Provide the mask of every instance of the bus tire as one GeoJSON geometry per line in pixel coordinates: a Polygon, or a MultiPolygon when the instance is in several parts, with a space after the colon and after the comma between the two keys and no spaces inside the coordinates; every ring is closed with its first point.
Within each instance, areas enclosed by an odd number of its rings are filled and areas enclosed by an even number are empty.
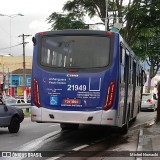
{"type": "Polygon", "coordinates": [[[60,123],[60,126],[62,130],[74,130],[78,129],[79,125],[80,124],[76,124],[66,123],[60,123]]]}

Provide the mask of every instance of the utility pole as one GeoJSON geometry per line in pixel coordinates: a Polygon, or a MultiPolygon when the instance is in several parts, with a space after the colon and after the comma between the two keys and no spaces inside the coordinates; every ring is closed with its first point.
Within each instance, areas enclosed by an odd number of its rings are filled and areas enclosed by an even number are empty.
{"type": "Polygon", "coordinates": [[[26,101],[27,100],[26,97],[26,71],[25,58],[25,44],[29,43],[27,42],[25,42],[25,37],[28,37],[33,35],[29,35],[21,34],[23,35],[19,35],[18,37],[22,37],[23,51],[23,75],[24,89],[24,100],[26,101]]]}
{"type": "Polygon", "coordinates": [[[9,96],[11,92],[10,89],[10,78],[9,67],[8,70],[8,94],[9,96]]]}

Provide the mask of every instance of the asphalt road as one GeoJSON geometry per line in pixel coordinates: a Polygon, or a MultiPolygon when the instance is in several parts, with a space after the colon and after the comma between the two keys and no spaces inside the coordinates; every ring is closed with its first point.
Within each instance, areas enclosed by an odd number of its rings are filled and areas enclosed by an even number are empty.
{"type": "Polygon", "coordinates": [[[60,130],[60,128],[59,124],[51,123],[41,123],[31,122],[30,117],[29,118],[25,118],[21,125],[19,132],[14,134],[10,134],[8,130],[8,128],[0,128],[0,151],[14,150],[15,152],[15,149],[20,148],[25,144],[43,136],[47,134],[55,131],[60,130]]]}
{"type": "MultiPolygon", "coordinates": [[[[81,156],[84,157],[84,153],[90,154],[90,156],[100,158],[99,154],[103,151],[126,151],[124,150],[136,151],[138,136],[139,131],[139,127],[150,121],[154,119],[156,115],[156,112],[141,112],[137,117],[136,122],[132,124],[127,135],[121,135],[114,130],[110,130],[109,128],[96,126],[80,126],[79,130],[69,131],[61,131],[59,124],[47,123],[46,124],[40,123],[31,122],[30,118],[25,118],[21,126],[19,133],[14,134],[10,134],[7,128],[0,128],[0,151],[51,151],[55,159],[59,157],[65,157],[69,154],[71,155],[75,153],[75,151],[88,151],[86,152],[80,152],[81,156]]],[[[70,155],[68,159],[71,159],[70,155]]],[[[103,157],[104,160],[106,159],[103,157]]],[[[89,155],[88,157],[89,160],[89,155]]]]}

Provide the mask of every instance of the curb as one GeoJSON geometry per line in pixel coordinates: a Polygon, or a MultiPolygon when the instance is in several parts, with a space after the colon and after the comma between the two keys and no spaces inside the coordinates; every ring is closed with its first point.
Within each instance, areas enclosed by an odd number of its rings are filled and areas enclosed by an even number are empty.
{"type": "MultiPolygon", "coordinates": [[[[137,148],[137,152],[142,152],[143,146],[143,129],[141,127],[139,134],[139,139],[137,148]]],[[[143,157],[136,157],[136,160],[143,160],[143,157]]]]}

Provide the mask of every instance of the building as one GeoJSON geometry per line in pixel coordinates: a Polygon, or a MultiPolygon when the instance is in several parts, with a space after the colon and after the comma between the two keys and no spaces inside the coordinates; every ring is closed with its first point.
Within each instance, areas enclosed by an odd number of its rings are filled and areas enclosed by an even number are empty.
{"type": "Polygon", "coordinates": [[[13,96],[23,96],[24,92],[25,87],[26,89],[27,97],[30,93],[31,87],[31,71],[33,70],[29,69],[26,69],[25,75],[24,76],[23,69],[18,69],[13,71],[8,75],[8,78],[6,78],[5,85],[5,89],[9,88],[9,94],[13,96]],[[24,81],[25,78],[25,83],[24,81]]]}
{"type": "MultiPolygon", "coordinates": [[[[8,73],[8,71],[11,72],[9,71],[13,71],[20,68],[23,68],[23,56],[2,56],[1,54],[0,59],[0,71],[3,72],[8,73]]],[[[32,56],[25,56],[25,63],[26,69],[31,69],[32,67],[32,56]]]]}
{"type": "MultiPolygon", "coordinates": [[[[160,80],[160,72],[159,70],[154,78],[152,78],[151,83],[151,87],[150,92],[153,93],[157,93],[157,84],[160,80]]],[[[144,85],[144,91],[142,92],[147,92],[148,86],[148,80],[149,72],[150,71],[146,72],[147,76],[147,80],[145,84],[144,85]]]]}
{"type": "MultiPolygon", "coordinates": [[[[0,58],[0,84],[3,84],[4,82],[4,87],[6,94],[10,94],[13,96],[19,96],[23,95],[23,91],[25,87],[24,81],[23,64],[23,56],[3,56],[3,54],[0,58]]],[[[32,56],[25,56],[25,60],[26,76],[25,75],[26,83],[26,89],[27,93],[29,92],[31,83],[31,76],[32,60],[32,56]]]]}

